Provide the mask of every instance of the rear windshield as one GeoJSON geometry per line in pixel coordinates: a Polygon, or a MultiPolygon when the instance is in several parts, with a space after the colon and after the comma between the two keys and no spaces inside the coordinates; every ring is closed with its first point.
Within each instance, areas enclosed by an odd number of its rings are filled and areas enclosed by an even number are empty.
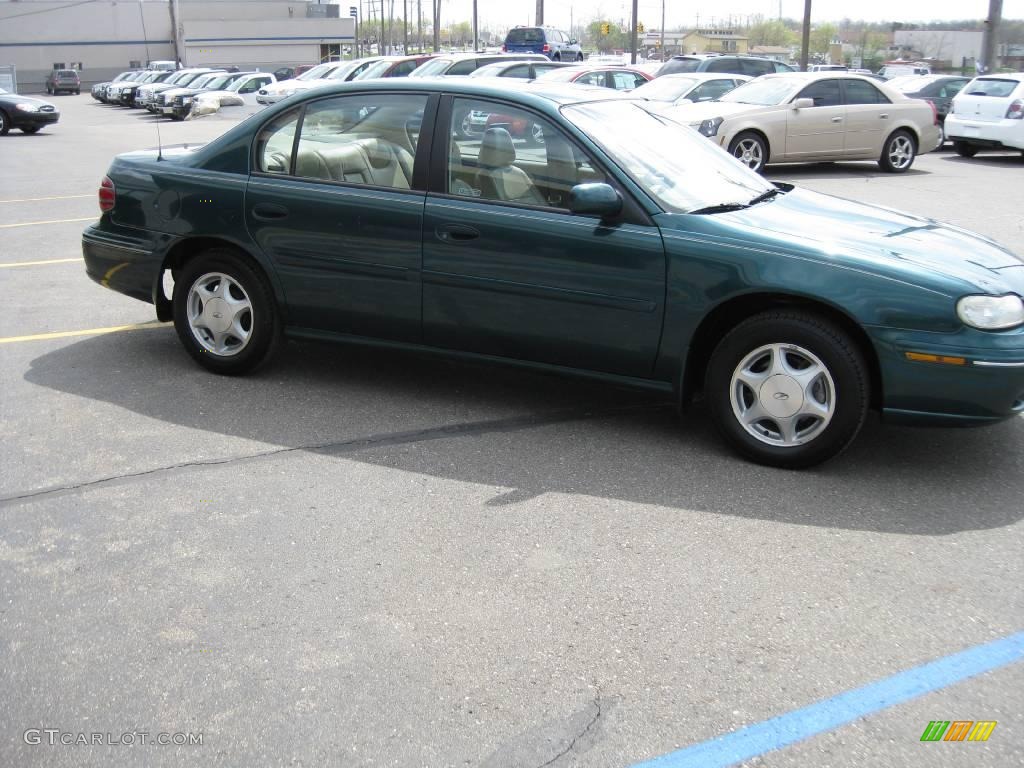
{"type": "Polygon", "coordinates": [[[664,74],[695,72],[697,71],[700,64],[700,59],[674,59],[668,61],[659,72],[659,75],[664,74]]]}
{"type": "Polygon", "coordinates": [[[57,73],[58,76],[63,77],[77,77],[77,73],[72,70],[59,70],[57,73]]]}
{"type": "Polygon", "coordinates": [[[1015,80],[988,78],[975,79],[962,91],[969,96],[977,96],[1006,97],[1012,94],[1015,88],[1019,85],[1019,81],[1015,80]]]}
{"type": "Polygon", "coordinates": [[[540,28],[517,28],[509,31],[506,40],[506,45],[525,45],[542,44],[544,41],[544,31],[540,28]]]}

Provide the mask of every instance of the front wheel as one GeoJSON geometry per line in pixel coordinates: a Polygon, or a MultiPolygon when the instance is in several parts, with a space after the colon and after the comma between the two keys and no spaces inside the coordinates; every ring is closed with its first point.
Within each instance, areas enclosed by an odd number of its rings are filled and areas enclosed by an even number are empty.
{"type": "Polygon", "coordinates": [[[729,444],[743,456],[760,464],[791,469],[807,468],[837,456],[850,445],[864,423],[869,402],[869,378],[865,361],[857,345],[840,327],[810,312],[781,310],[762,313],[744,321],[731,330],[715,348],[705,374],[705,395],[715,425],[729,444]]]}
{"type": "Polygon", "coordinates": [[[757,173],[762,173],[768,158],[768,150],[765,140],[757,134],[752,132],[744,132],[735,137],[730,144],[729,151],[732,155],[757,173]]]}
{"type": "Polygon", "coordinates": [[[977,153],[978,149],[974,146],[962,141],[954,141],[954,150],[960,157],[969,158],[974,157],[977,153]]]}
{"type": "Polygon", "coordinates": [[[9,119],[6,113],[2,110],[0,110],[0,137],[8,134],[10,127],[9,119]]]}
{"type": "Polygon", "coordinates": [[[234,251],[226,248],[215,248],[202,253],[187,264],[176,277],[173,298],[173,313],[175,329],[186,350],[200,365],[215,373],[233,375],[248,373],[267,361],[272,355],[280,336],[280,321],[271,289],[262,274],[244,258],[234,251]]]}
{"type": "Polygon", "coordinates": [[[878,162],[881,170],[892,173],[902,173],[909,169],[913,164],[916,154],[916,146],[914,138],[907,131],[899,130],[889,136],[886,141],[881,155],[878,162]]]}

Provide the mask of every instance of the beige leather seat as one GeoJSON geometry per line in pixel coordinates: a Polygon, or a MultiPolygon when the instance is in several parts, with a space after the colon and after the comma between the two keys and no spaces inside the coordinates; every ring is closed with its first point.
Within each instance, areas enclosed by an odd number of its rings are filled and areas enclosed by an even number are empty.
{"type": "Polygon", "coordinates": [[[481,190],[481,198],[535,205],[545,205],[546,202],[527,173],[513,164],[517,160],[515,148],[507,128],[493,127],[485,131],[478,159],[478,168],[474,186],[481,190]]]}
{"type": "Polygon", "coordinates": [[[411,189],[414,159],[408,151],[385,140],[373,138],[336,144],[316,142],[301,143],[297,155],[296,174],[301,177],[354,183],[400,189],[411,189]]]}

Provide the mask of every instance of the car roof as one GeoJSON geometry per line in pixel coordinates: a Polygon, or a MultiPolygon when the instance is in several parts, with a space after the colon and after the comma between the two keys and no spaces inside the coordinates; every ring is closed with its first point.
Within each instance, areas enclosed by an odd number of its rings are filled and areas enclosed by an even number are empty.
{"type": "Polygon", "coordinates": [[[1004,80],[1009,79],[1013,80],[1024,81],[1024,72],[1015,72],[1013,73],[989,73],[976,77],[977,80],[1004,80]]]}
{"type": "Polygon", "coordinates": [[[711,80],[727,78],[740,78],[744,80],[752,80],[752,76],[738,73],[724,72],[678,72],[659,76],[655,79],[660,80],[673,80],[677,79],[700,80],[711,80]]]}
{"type": "Polygon", "coordinates": [[[513,92],[525,102],[553,104],[557,106],[587,102],[629,98],[627,94],[599,86],[585,86],[557,81],[530,81],[507,78],[459,78],[436,76],[434,77],[363,80],[322,87],[315,90],[317,97],[329,94],[369,90],[388,90],[403,93],[422,91],[428,93],[443,92],[458,96],[502,98],[513,92]]]}

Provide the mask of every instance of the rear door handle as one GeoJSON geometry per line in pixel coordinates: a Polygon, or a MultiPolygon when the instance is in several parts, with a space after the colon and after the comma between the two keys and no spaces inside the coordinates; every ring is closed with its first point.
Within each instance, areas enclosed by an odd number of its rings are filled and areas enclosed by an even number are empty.
{"type": "Polygon", "coordinates": [[[841,116],[831,117],[831,122],[836,123],[842,122],[843,118],[841,116]]]}
{"type": "Polygon", "coordinates": [[[883,113],[879,115],[879,119],[887,119],[889,118],[889,114],[887,113],[883,113]]]}
{"type": "Polygon", "coordinates": [[[472,241],[480,236],[479,231],[474,228],[464,225],[450,224],[438,227],[435,231],[437,238],[443,242],[453,243],[472,241]]]}
{"type": "Polygon", "coordinates": [[[252,212],[254,218],[261,220],[278,220],[286,218],[289,214],[288,209],[281,205],[270,203],[259,203],[253,207],[252,212]]]}

